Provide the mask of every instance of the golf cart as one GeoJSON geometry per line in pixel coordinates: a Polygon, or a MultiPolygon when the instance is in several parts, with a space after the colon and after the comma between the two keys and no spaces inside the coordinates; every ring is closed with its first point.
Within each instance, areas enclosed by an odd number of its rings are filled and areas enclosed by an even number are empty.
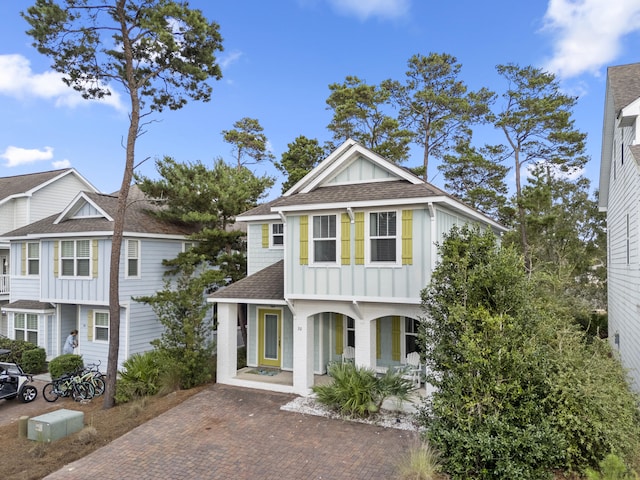
{"type": "MultiPolygon", "coordinates": [[[[17,397],[23,402],[26,403],[33,401],[37,396],[37,388],[29,383],[33,381],[32,376],[24,373],[18,364],[0,361],[0,399],[13,399],[17,397]]],[[[0,356],[11,352],[8,350],[0,349],[0,356]]]]}

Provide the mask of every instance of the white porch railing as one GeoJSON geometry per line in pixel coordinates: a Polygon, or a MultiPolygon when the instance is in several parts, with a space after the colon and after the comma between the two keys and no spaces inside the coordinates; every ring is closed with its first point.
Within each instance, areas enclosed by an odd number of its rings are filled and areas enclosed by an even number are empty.
{"type": "Polygon", "coordinates": [[[0,275],[0,295],[7,294],[9,294],[10,290],[10,284],[9,275],[0,275]]]}

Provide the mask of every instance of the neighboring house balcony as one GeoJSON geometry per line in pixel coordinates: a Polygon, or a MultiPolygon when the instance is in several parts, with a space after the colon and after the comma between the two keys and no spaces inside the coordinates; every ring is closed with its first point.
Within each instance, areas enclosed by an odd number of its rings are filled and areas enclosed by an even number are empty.
{"type": "Polygon", "coordinates": [[[10,276],[7,274],[3,275],[0,275],[0,300],[7,300],[9,299],[10,287],[10,276]]]}

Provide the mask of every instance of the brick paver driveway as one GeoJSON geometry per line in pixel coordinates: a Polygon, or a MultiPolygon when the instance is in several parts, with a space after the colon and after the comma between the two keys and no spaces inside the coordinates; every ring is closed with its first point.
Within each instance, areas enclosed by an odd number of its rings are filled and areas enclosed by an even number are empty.
{"type": "Polygon", "coordinates": [[[220,385],[214,385],[187,400],[177,407],[137,428],[106,446],[50,475],[46,479],[83,479],[97,477],[103,480],[127,479],[150,480],[174,478],[207,479],[267,479],[282,480],[315,479],[393,479],[401,453],[416,442],[416,433],[283,411],[279,409],[295,396],[220,385]]]}

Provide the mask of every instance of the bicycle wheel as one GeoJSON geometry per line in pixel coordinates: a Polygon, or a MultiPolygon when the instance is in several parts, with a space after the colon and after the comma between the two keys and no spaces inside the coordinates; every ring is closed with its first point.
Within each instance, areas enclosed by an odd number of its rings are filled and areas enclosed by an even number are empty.
{"type": "Polygon", "coordinates": [[[94,377],[91,381],[92,384],[94,388],[96,396],[100,396],[104,393],[105,389],[105,384],[103,379],[99,377],[94,377]]]}
{"type": "Polygon", "coordinates": [[[90,383],[86,382],[79,383],[73,384],[72,397],[75,401],[88,400],[94,397],[95,391],[93,387],[90,383]]]}
{"type": "Polygon", "coordinates": [[[44,399],[48,402],[55,402],[59,397],[57,393],[56,392],[54,384],[51,382],[52,383],[47,383],[43,388],[42,392],[44,399]]]}

